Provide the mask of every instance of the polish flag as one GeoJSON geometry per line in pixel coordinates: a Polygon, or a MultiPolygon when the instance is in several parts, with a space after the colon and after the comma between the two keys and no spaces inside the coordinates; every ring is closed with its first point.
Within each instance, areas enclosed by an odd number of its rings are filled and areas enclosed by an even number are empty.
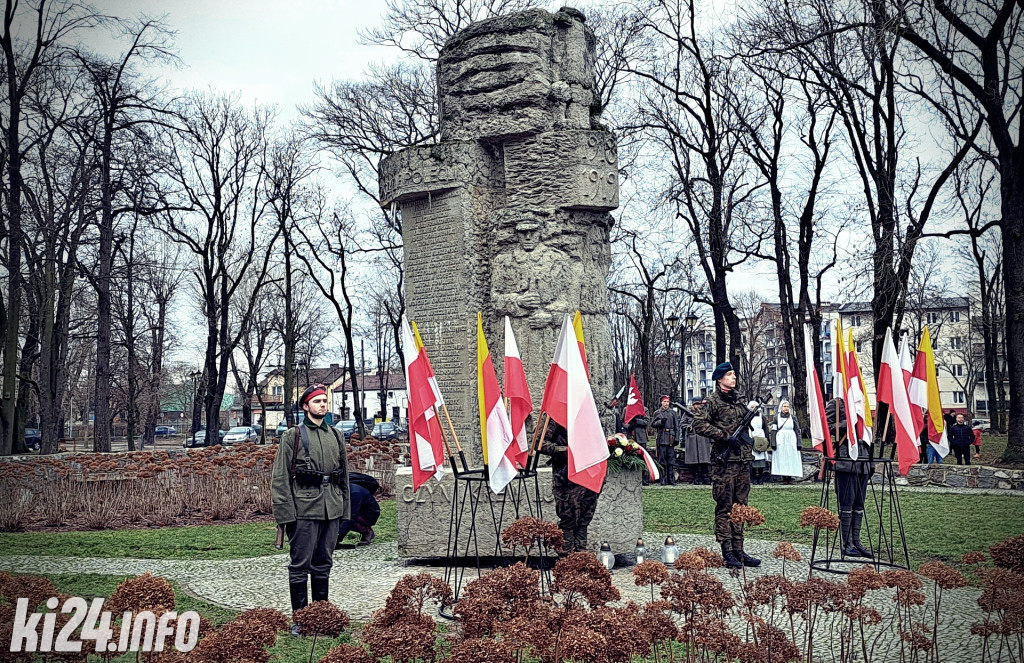
{"type": "Polygon", "coordinates": [[[840,315],[836,320],[836,332],[834,350],[833,393],[836,398],[843,398],[847,424],[847,439],[850,458],[854,460],[858,459],[858,436],[856,432],[856,416],[854,412],[854,405],[849,387],[850,383],[848,367],[848,353],[846,347],[845,338],[840,315]]]}
{"type": "Polygon", "coordinates": [[[805,352],[805,372],[807,383],[806,387],[809,399],[809,408],[810,430],[813,447],[829,457],[834,457],[832,442],[825,410],[822,391],[813,358],[813,349],[811,338],[810,325],[805,325],[804,330],[805,352]]]}
{"type": "Polygon", "coordinates": [[[549,371],[542,402],[542,410],[567,430],[569,463],[568,474],[570,480],[595,492],[600,492],[607,469],[608,447],[584,364],[580,342],[572,342],[576,337],[570,317],[566,314],[559,337],[554,360],[549,371]]]}
{"type": "Polygon", "coordinates": [[[589,379],[589,371],[585,346],[581,312],[577,310],[575,313],[573,320],[573,326],[574,334],[578,344],[584,370],[589,379]]]}
{"type": "Polygon", "coordinates": [[[928,439],[933,448],[944,458],[949,452],[949,445],[942,415],[942,408],[929,329],[926,325],[923,330],[910,382],[910,400],[915,404],[925,408],[928,439]]]}
{"type": "Polygon", "coordinates": [[[873,424],[870,404],[868,400],[865,383],[859,365],[852,329],[848,333],[848,339],[849,355],[847,368],[850,385],[850,389],[856,408],[854,412],[856,419],[858,442],[862,441],[867,444],[871,444],[873,440],[873,424]]]}
{"type": "MultiPolygon", "coordinates": [[[[910,385],[914,362],[909,352],[908,335],[903,333],[899,356],[903,379],[910,397],[910,385]]],[[[922,413],[919,405],[910,398],[911,407],[913,418],[915,440],[919,440],[924,425],[922,413]]],[[[915,442],[919,447],[919,441],[915,442]]]]}
{"type": "Polygon", "coordinates": [[[910,402],[903,376],[902,366],[892,338],[891,327],[886,333],[879,373],[878,392],[878,401],[888,403],[896,428],[896,441],[900,474],[906,476],[910,466],[919,461],[920,455],[918,440],[914,432],[913,407],[910,402]]]}
{"type": "Polygon", "coordinates": [[[440,482],[444,474],[443,459],[443,439],[436,408],[439,403],[440,394],[425,350],[413,335],[408,321],[403,314],[402,327],[402,339],[408,399],[408,412],[410,443],[410,451],[414,491],[419,489],[432,475],[440,482]]]}
{"type": "Polygon", "coordinates": [[[640,393],[634,375],[631,373],[629,391],[627,398],[627,404],[624,413],[624,424],[629,424],[630,421],[637,416],[645,416],[646,414],[640,393]]]}
{"type": "Polygon", "coordinates": [[[518,467],[525,467],[529,451],[525,423],[533,408],[527,380],[515,336],[508,316],[505,316],[504,393],[508,400],[510,421],[515,443],[509,447],[513,463],[518,467]]]}
{"type": "Polygon", "coordinates": [[[511,426],[504,402],[501,396],[500,387],[483,331],[482,314],[478,313],[477,359],[478,397],[484,463],[488,469],[490,487],[494,493],[499,494],[516,475],[516,470],[511,458],[515,454],[509,452],[514,440],[511,426]]]}

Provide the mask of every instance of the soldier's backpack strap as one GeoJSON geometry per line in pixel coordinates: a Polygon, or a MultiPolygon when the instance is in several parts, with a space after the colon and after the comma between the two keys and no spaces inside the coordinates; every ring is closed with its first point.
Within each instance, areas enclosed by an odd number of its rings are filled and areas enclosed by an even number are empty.
{"type": "Polygon", "coordinates": [[[300,423],[297,427],[300,433],[293,438],[293,455],[290,466],[289,473],[291,481],[295,479],[295,470],[299,449],[300,437],[303,446],[305,459],[308,466],[309,454],[309,447],[308,434],[305,429],[304,425],[300,423]]]}

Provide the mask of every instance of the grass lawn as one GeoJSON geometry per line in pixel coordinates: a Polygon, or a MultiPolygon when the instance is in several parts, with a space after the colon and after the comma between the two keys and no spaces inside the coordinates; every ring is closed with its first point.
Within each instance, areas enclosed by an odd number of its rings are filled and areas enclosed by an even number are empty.
{"type": "MultiPolygon", "coordinates": [[[[87,531],[46,533],[42,532],[0,533],[0,549],[6,555],[52,555],[59,556],[199,560],[224,560],[281,554],[274,546],[276,527],[272,521],[234,525],[217,525],[128,530],[87,531]]],[[[381,516],[375,529],[378,543],[395,540],[395,503],[390,500],[380,502],[381,516]]],[[[350,532],[348,541],[354,543],[360,536],[350,532]]]]}
{"type": "MultiPolygon", "coordinates": [[[[976,550],[987,551],[989,546],[1024,532],[1024,499],[1014,496],[972,495],[900,492],[900,498],[908,547],[914,567],[928,560],[958,561],[963,553],[976,550]]],[[[644,530],[659,532],[709,534],[712,528],[714,504],[709,490],[656,490],[644,491],[644,530]]],[[[810,544],[813,530],[799,528],[799,514],[805,507],[819,505],[821,487],[774,488],[769,486],[753,488],[749,502],[765,514],[766,525],[748,530],[750,537],[810,544]]]]}

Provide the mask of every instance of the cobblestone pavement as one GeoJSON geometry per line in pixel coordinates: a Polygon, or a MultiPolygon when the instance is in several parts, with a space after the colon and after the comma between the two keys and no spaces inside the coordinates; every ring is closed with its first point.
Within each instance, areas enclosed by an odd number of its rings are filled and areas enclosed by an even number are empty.
{"type": "MultiPolygon", "coordinates": [[[[147,571],[176,581],[187,592],[212,603],[239,610],[260,606],[289,611],[286,571],[287,555],[282,555],[223,561],[198,561],[6,556],[0,558],[0,570],[24,573],[62,574],[79,573],[118,575],[136,575],[147,571]]],[[[439,577],[444,575],[444,567],[409,564],[397,558],[397,543],[391,543],[336,551],[329,598],[357,620],[364,620],[380,607],[397,580],[407,573],[427,572],[439,577]]],[[[944,592],[939,638],[943,657],[948,660],[974,661],[979,657],[980,641],[969,633],[970,624],[983,618],[976,601],[980,590],[970,587],[944,592]]],[[[770,556],[776,542],[747,539],[748,553],[763,558],[762,568],[748,570],[747,579],[782,571],[781,561],[770,556]]],[[[625,601],[632,600],[642,603],[650,599],[650,588],[635,586],[630,567],[617,567],[611,574],[625,601]]],[[[786,563],[786,575],[792,579],[807,579],[810,550],[805,546],[796,546],[805,559],[802,563],[786,563]]],[[[712,536],[684,535],[675,536],[681,552],[700,545],[717,549],[712,536]]],[[[878,647],[870,657],[871,661],[899,661],[898,642],[894,635],[879,639],[892,644],[888,650],[878,647]]],[[[743,576],[720,569],[713,571],[730,591],[739,593],[743,576]]],[[[644,537],[655,559],[665,534],[645,533],[644,537]]],[[[819,642],[838,642],[838,636],[824,628],[816,637],[819,642]]],[[[877,598],[882,614],[891,614],[891,597],[877,598]]],[[[466,570],[465,582],[475,577],[475,571],[466,570]]],[[[742,631],[742,621],[737,617],[736,628],[742,631]]],[[[931,597],[930,581],[924,590],[931,597]]]]}

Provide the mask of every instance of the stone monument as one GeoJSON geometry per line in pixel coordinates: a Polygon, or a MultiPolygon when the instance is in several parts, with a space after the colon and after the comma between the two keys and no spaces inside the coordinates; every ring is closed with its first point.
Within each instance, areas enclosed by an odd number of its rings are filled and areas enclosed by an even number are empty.
{"type": "Polygon", "coordinates": [[[441,142],[408,148],[382,161],[380,184],[382,204],[389,210],[400,211],[405,249],[405,273],[409,318],[418,323],[458,432],[471,458],[480,463],[475,360],[476,312],[482,310],[489,344],[499,375],[502,370],[503,315],[509,315],[518,340],[531,390],[538,404],[564,315],[582,311],[592,385],[599,403],[612,397],[609,305],[606,280],[610,264],[609,233],[619,194],[615,136],[600,126],[594,80],[594,35],[580,12],[567,8],[555,13],[532,10],[475,23],[454,35],[441,51],[438,67],[441,115],[441,142]]]}
{"type": "Polygon", "coordinates": [[[405,250],[405,280],[409,318],[418,324],[463,447],[474,465],[481,463],[476,377],[476,312],[481,311],[492,357],[501,376],[505,314],[510,317],[537,408],[565,314],[582,311],[591,384],[599,404],[612,397],[608,288],[610,212],[618,206],[617,150],[614,136],[599,124],[600,101],[595,90],[594,59],[595,36],[579,11],[567,7],[555,13],[531,10],[478,22],[453,35],[441,51],[437,70],[441,115],[441,142],[407,148],[382,161],[379,192],[384,209],[400,214],[405,250]]]}

